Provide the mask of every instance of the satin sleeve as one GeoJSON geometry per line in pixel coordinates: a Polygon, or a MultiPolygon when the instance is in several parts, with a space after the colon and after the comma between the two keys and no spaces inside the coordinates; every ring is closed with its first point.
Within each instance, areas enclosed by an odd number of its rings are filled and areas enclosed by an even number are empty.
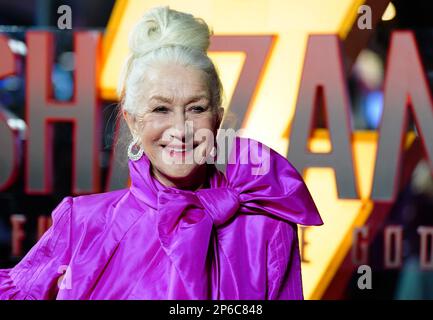
{"type": "Polygon", "coordinates": [[[300,257],[297,228],[297,224],[285,221],[280,221],[274,234],[270,240],[268,245],[267,274],[268,285],[267,292],[267,300],[303,300],[303,294],[300,257]]]}
{"type": "Polygon", "coordinates": [[[51,215],[53,221],[52,225],[19,263],[13,268],[0,270],[0,300],[44,300],[55,299],[58,292],[58,281],[60,276],[66,271],[69,260],[69,252],[72,197],[65,197],[53,211],[51,215]]]}

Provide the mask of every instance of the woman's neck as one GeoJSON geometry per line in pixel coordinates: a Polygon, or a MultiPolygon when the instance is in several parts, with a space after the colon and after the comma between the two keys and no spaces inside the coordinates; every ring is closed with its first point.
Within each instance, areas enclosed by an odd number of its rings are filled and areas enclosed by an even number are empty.
{"type": "Polygon", "coordinates": [[[199,167],[191,176],[183,178],[178,178],[168,177],[158,170],[152,167],[152,175],[162,184],[167,187],[173,187],[178,189],[195,191],[199,189],[208,187],[207,185],[208,181],[207,176],[207,166],[206,164],[199,167]]]}

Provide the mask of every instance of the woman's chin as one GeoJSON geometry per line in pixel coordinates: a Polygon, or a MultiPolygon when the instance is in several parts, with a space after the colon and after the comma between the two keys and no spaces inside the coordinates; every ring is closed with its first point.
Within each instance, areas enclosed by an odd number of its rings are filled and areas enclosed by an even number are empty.
{"type": "Polygon", "coordinates": [[[197,166],[193,166],[184,164],[173,164],[169,169],[169,170],[164,171],[164,174],[167,178],[172,179],[186,179],[191,178],[196,170],[195,170],[197,166]]]}
{"type": "Polygon", "coordinates": [[[206,174],[199,171],[200,165],[194,164],[173,164],[163,168],[158,168],[157,178],[161,178],[167,182],[163,184],[169,183],[175,185],[179,185],[188,184],[188,182],[198,181],[202,180],[201,177],[197,177],[197,175],[206,174]]]}

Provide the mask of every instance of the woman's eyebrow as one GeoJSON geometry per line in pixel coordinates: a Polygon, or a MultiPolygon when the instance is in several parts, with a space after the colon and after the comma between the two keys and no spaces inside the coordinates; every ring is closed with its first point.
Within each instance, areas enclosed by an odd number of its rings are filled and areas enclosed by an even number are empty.
{"type": "Polygon", "coordinates": [[[173,101],[173,99],[171,98],[158,95],[155,95],[151,96],[150,100],[156,100],[167,103],[172,103],[173,101]]]}
{"type": "MultiPolygon", "coordinates": [[[[202,100],[209,100],[209,99],[208,95],[204,94],[200,94],[198,95],[192,96],[187,99],[188,103],[193,103],[202,100]]],[[[173,98],[163,96],[159,95],[154,95],[150,97],[150,100],[156,100],[160,102],[169,103],[173,103],[173,98]]]]}
{"type": "Polygon", "coordinates": [[[196,102],[202,100],[207,100],[209,99],[207,95],[203,94],[204,95],[199,95],[190,97],[188,101],[190,101],[187,103],[191,103],[196,102]]]}

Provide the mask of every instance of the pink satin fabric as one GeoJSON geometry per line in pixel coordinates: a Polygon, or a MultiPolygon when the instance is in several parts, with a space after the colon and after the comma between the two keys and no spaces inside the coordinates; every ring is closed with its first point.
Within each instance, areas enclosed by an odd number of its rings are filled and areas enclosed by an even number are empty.
{"type": "Polygon", "coordinates": [[[23,259],[12,269],[0,270],[0,299],[303,299],[297,225],[319,225],[323,223],[308,190],[299,174],[286,159],[273,150],[251,139],[236,138],[234,152],[224,174],[213,165],[208,165],[208,188],[190,191],[166,187],[152,176],[149,159],[145,156],[136,162],[129,161],[131,188],[99,194],[65,198],[52,213],[53,225],[23,259]],[[268,164],[245,161],[250,155],[252,143],[268,153],[268,164]],[[257,168],[268,169],[257,175],[257,168]]]}

